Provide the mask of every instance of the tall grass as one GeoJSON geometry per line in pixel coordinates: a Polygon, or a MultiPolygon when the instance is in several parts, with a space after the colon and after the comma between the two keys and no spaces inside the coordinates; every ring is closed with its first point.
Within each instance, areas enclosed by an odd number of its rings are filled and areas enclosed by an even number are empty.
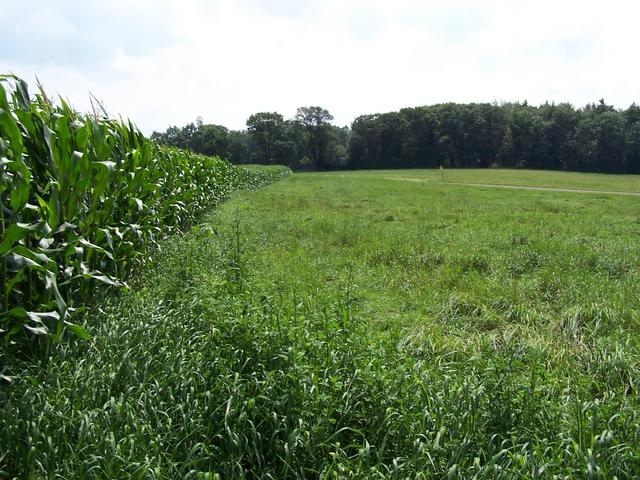
{"type": "Polygon", "coordinates": [[[224,212],[219,215],[228,217],[211,228],[199,228],[163,243],[163,254],[145,267],[128,294],[106,298],[88,318],[96,333],[90,342],[63,341],[48,365],[25,365],[11,388],[0,392],[0,478],[37,478],[340,479],[344,478],[407,479],[637,478],[640,468],[637,401],[619,390],[638,369],[626,363],[629,352],[600,349],[584,360],[601,365],[600,392],[592,395],[586,374],[568,372],[570,384],[551,367],[545,351],[524,344],[518,336],[506,334],[474,342],[472,351],[454,351],[429,329],[409,336],[397,325],[378,335],[358,305],[363,289],[349,280],[330,294],[277,287],[256,272],[255,244],[247,233],[246,214],[224,212]],[[609,378],[615,364],[618,378],[609,378]]]}
{"type": "Polygon", "coordinates": [[[157,147],[129,122],[75,112],[66,102],[53,103],[42,89],[32,98],[25,82],[18,78],[4,75],[0,77],[0,333],[6,343],[26,333],[31,346],[47,347],[67,330],[87,339],[88,333],[73,321],[97,285],[121,286],[129,273],[145,261],[147,251],[161,239],[191,224],[204,209],[218,203],[237,188],[254,188],[288,173],[288,168],[242,169],[218,158],[195,155],[176,149],[157,147]]]}

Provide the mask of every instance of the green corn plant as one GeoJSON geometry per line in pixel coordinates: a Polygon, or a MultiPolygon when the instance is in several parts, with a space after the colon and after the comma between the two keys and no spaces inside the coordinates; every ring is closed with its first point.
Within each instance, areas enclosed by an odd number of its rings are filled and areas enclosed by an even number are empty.
{"type": "Polygon", "coordinates": [[[7,342],[25,334],[33,346],[47,348],[67,330],[85,339],[89,334],[74,321],[74,315],[81,311],[97,285],[120,287],[127,276],[144,261],[146,251],[163,238],[192,224],[201,212],[225,199],[234,189],[257,188],[290,173],[288,168],[243,169],[218,158],[195,155],[181,150],[158,146],[144,137],[132,123],[78,113],[62,100],[57,104],[52,103],[42,89],[32,98],[24,81],[12,75],[1,75],[0,81],[0,336],[7,342]]]}

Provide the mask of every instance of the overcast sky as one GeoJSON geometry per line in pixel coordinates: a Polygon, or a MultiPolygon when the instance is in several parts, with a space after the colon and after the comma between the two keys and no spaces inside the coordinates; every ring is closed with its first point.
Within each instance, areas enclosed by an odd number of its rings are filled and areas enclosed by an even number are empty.
{"type": "Polygon", "coordinates": [[[349,125],[356,115],[449,101],[461,102],[528,101],[533,104],[568,101],[580,106],[602,98],[622,109],[640,100],[640,63],[638,59],[640,4],[634,1],[495,0],[489,1],[461,0],[179,0],[0,0],[0,72],[14,72],[33,84],[37,74],[49,93],[60,94],[82,111],[88,108],[90,93],[102,100],[110,114],[131,118],[145,133],[193,121],[199,115],[207,122],[243,129],[248,115],[260,111],[277,111],[291,118],[299,105],[320,105],[333,113],[336,125],[349,125]]]}

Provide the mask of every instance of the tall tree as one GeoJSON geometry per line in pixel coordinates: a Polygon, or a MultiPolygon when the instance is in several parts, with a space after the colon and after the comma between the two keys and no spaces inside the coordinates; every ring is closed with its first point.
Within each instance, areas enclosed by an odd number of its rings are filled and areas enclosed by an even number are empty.
{"type": "Polygon", "coordinates": [[[224,126],[209,124],[204,125],[200,124],[192,139],[190,147],[192,150],[205,155],[216,155],[225,158],[229,158],[229,130],[224,126]]]}
{"type": "Polygon", "coordinates": [[[237,164],[249,163],[251,155],[249,145],[248,133],[244,131],[233,130],[229,132],[229,144],[228,148],[229,152],[229,158],[232,163],[237,164]]]}
{"type": "Polygon", "coordinates": [[[419,107],[415,108],[405,108],[400,111],[408,125],[407,137],[404,146],[404,153],[402,161],[402,166],[412,168],[426,167],[431,168],[439,166],[438,136],[439,126],[439,120],[436,114],[429,107],[419,107]]]}
{"type": "Polygon", "coordinates": [[[335,139],[331,134],[331,122],[333,118],[329,111],[318,106],[298,107],[296,115],[296,120],[305,128],[307,135],[307,155],[315,166],[320,169],[326,169],[330,167],[335,163],[335,159],[331,155],[332,151],[335,147],[331,144],[335,139]]]}
{"type": "Polygon", "coordinates": [[[280,150],[280,144],[285,140],[285,125],[283,116],[275,112],[260,112],[250,116],[246,123],[248,132],[253,146],[253,158],[260,163],[266,163],[271,164],[278,163],[280,150]]]}

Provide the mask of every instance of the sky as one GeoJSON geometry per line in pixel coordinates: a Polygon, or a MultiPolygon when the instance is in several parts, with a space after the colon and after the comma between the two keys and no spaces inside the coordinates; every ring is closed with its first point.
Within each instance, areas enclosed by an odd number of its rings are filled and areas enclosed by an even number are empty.
{"type": "Polygon", "coordinates": [[[89,110],[91,95],[100,100],[110,114],[131,119],[145,134],[201,119],[241,130],[250,114],[262,111],[276,111],[291,119],[299,106],[318,105],[331,111],[336,125],[349,125],[357,115],[390,111],[404,107],[449,102],[527,101],[531,104],[569,102],[579,106],[602,99],[622,109],[640,100],[637,21],[640,16],[640,1],[501,0],[208,0],[0,0],[0,72],[18,74],[34,87],[37,76],[49,94],[63,96],[78,110],[89,110]]]}

